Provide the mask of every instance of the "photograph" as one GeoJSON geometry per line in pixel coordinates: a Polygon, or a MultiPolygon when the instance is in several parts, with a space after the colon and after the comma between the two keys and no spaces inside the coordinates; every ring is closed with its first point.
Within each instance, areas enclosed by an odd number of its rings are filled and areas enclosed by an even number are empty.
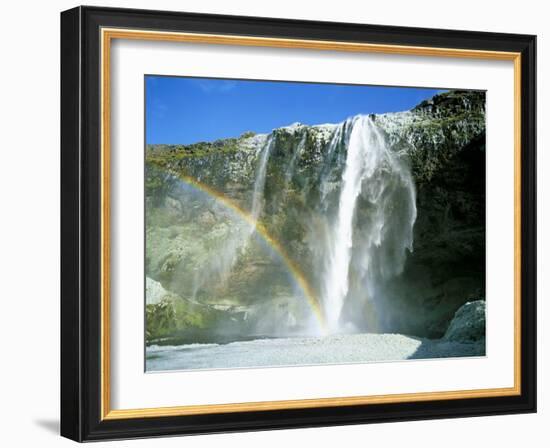
{"type": "Polygon", "coordinates": [[[145,237],[144,296],[146,372],[406,361],[486,356],[486,270],[486,92],[481,90],[238,79],[144,75],[145,172],[144,177],[145,237]]]}

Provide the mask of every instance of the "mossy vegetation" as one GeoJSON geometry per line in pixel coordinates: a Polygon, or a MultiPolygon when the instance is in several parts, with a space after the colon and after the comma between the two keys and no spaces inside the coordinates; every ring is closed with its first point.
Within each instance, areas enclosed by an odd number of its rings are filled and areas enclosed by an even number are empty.
{"type": "Polygon", "coordinates": [[[167,162],[176,161],[187,158],[196,157],[203,157],[214,154],[223,155],[232,154],[239,150],[239,142],[244,138],[248,138],[254,135],[253,133],[246,133],[240,138],[230,138],[222,140],[217,140],[213,142],[202,142],[186,145],[167,145],[163,144],[151,145],[147,145],[146,150],[146,160],[157,165],[164,166],[167,162]]]}
{"type": "MultiPolygon", "coordinates": [[[[232,330],[236,333],[237,327],[238,315],[219,310],[207,305],[203,305],[180,298],[173,297],[167,298],[156,304],[146,304],[146,344],[172,344],[175,338],[180,341],[185,339],[189,342],[196,342],[197,337],[204,341],[208,337],[212,341],[217,340],[221,334],[232,330]]],[[[239,330],[242,330],[243,322],[240,322],[239,330]]]]}

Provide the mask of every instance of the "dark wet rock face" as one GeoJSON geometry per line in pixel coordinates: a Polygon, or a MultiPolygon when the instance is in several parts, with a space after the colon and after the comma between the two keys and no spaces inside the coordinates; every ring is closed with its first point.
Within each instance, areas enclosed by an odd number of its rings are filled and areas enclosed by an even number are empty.
{"type": "Polygon", "coordinates": [[[395,126],[395,144],[408,144],[417,191],[417,205],[418,213],[414,231],[414,251],[409,257],[403,274],[394,284],[395,294],[391,296],[386,321],[387,327],[406,333],[432,337],[442,336],[455,311],[469,299],[485,297],[485,94],[476,92],[453,92],[424,102],[411,111],[411,115],[418,115],[408,124],[395,126]]]}
{"type": "MultiPolygon", "coordinates": [[[[173,295],[149,306],[156,314],[157,336],[188,331],[189,327],[204,329],[211,323],[225,322],[232,332],[244,327],[247,331],[267,334],[299,332],[310,310],[308,303],[294,300],[296,288],[289,280],[288,265],[261,235],[252,237],[246,245],[240,243],[247,230],[238,210],[250,212],[256,204],[262,229],[285,250],[284,256],[296,264],[315,295],[320,295],[324,272],[315,240],[325,233],[323,217],[334,215],[337,210],[347,152],[345,143],[333,144],[337,125],[308,126],[295,124],[264,135],[244,134],[240,137],[191,145],[149,145],[146,152],[146,274],[173,295]],[[171,314],[158,306],[169,302],[188,323],[164,332],[162,321],[171,314]],[[256,196],[259,163],[267,147],[269,151],[261,196],[256,196]],[[211,196],[220,193],[233,204],[228,207],[211,196]],[[181,179],[199,181],[200,189],[181,184],[181,179]]],[[[383,283],[383,298],[359,300],[343,308],[342,313],[350,327],[360,331],[392,332],[432,338],[442,338],[456,313],[465,303],[485,296],[485,94],[481,92],[452,91],[423,102],[410,111],[372,116],[373,121],[400,162],[410,169],[416,192],[416,218],[413,229],[413,251],[407,254],[403,270],[383,283]]],[[[366,198],[360,198],[360,211],[355,215],[354,232],[359,232],[371,209],[366,198]]],[[[350,271],[350,284],[355,273],[350,271]]]]}

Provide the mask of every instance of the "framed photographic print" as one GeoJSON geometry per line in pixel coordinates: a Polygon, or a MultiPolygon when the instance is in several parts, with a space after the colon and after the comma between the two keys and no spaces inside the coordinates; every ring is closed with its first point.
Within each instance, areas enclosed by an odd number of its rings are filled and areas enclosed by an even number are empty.
{"type": "Polygon", "coordinates": [[[535,36],[88,7],[80,7],[61,13],[62,322],[61,435],[79,441],[531,412],[536,410],[535,36]]]}

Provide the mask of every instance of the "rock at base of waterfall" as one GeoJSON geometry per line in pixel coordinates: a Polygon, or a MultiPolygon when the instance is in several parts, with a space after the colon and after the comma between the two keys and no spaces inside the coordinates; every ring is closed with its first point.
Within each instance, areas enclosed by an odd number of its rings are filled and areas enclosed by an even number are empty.
{"type": "Polygon", "coordinates": [[[159,303],[165,298],[169,297],[170,293],[164,289],[160,282],[158,282],[146,276],[146,292],[145,296],[147,305],[154,305],[159,303]]]}
{"type": "Polygon", "coordinates": [[[477,301],[468,302],[459,308],[455,314],[445,334],[443,339],[448,341],[465,342],[475,342],[480,340],[485,337],[486,321],[486,305],[485,300],[475,300],[477,301]]]}

